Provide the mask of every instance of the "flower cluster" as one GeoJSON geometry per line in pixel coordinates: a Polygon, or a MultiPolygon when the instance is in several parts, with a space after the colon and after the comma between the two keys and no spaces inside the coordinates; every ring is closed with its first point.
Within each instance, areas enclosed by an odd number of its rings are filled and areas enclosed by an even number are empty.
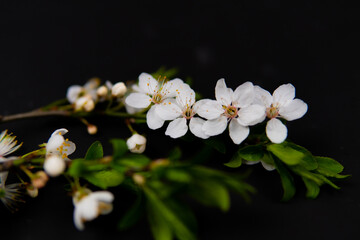
{"type": "Polygon", "coordinates": [[[204,139],[221,134],[228,128],[230,137],[235,144],[241,144],[248,136],[250,131],[249,127],[262,122],[267,118],[269,119],[266,126],[266,134],[270,141],[274,143],[281,143],[287,138],[287,127],[278,119],[281,118],[290,121],[300,118],[307,112],[307,104],[299,99],[295,99],[295,89],[293,85],[289,84],[282,85],[276,89],[272,95],[267,91],[258,86],[254,86],[252,82],[245,82],[233,90],[227,87],[224,79],[218,80],[215,89],[215,100],[205,99],[196,101],[195,96],[195,91],[187,84],[180,79],[174,79],[169,81],[165,78],[160,78],[157,80],[151,75],[143,72],[139,77],[139,83],[134,88],[135,92],[131,93],[125,100],[126,104],[134,108],[143,109],[149,108],[147,115],[147,124],[150,129],[158,129],[162,127],[165,121],[171,121],[167,127],[165,134],[173,138],[178,138],[183,136],[187,133],[188,129],[197,137],[204,139]]]}

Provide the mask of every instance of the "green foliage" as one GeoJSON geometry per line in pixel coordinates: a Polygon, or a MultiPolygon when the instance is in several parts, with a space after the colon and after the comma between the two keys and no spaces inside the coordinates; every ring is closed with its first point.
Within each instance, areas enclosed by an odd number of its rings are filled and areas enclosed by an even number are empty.
{"type": "Polygon", "coordinates": [[[128,152],[128,148],[125,140],[121,139],[111,139],[110,141],[113,147],[113,159],[117,159],[121,158],[124,154],[128,152]]]}
{"type": "Polygon", "coordinates": [[[213,137],[211,138],[207,138],[209,139],[204,140],[204,143],[210,146],[219,152],[223,154],[227,153],[226,152],[226,147],[223,141],[222,142],[219,138],[213,137]]]}
{"type": "Polygon", "coordinates": [[[142,195],[141,193],[137,195],[137,198],[133,205],[133,207],[132,205],[128,211],[127,211],[118,224],[118,229],[120,230],[124,230],[129,228],[135,224],[140,218],[144,210],[144,202],[143,193],[142,195]]]}
{"type": "Polygon", "coordinates": [[[120,172],[112,169],[108,170],[104,170],[87,174],[84,177],[85,179],[94,185],[99,187],[103,189],[107,189],[109,187],[114,187],[120,185],[124,179],[124,175],[120,172]]]}
{"type": "Polygon", "coordinates": [[[103,157],[103,149],[102,145],[99,141],[95,141],[89,148],[86,154],[84,159],[87,160],[94,160],[99,159],[103,157]]]}
{"type": "Polygon", "coordinates": [[[283,193],[282,201],[287,201],[291,199],[295,194],[296,190],[293,177],[292,176],[286,168],[283,163],[275,158],[274,161],[276,169],[278,172],[280,176],[283,189],[284,192],[283,193]]]}

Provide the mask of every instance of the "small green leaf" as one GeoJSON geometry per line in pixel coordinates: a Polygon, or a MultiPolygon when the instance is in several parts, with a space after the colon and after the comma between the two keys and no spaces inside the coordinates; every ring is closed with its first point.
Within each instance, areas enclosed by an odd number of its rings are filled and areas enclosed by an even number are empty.
{"type": "Polygon", "coordinates": [[[83,159],[75,159],[71,161],[71,164],[67,171],[68,173],[69,174],[74,177],[78,177],[82,176],[85,171],[86,173],[86,167],[83,162],[85,160],[83,159]]]}
{"type": "Polygon", "coordinates": [[[170,157],[168,157],[170,161],[176,161],[180,159],[182,155],[181,149],[178,147],[176,147],[170,151],[169,156],[170,157]]]}
{"type": "Polygon", "coordinates": [[[114,161],[117,165],[121,165],[129,167],[138,169],[142,168],[146,166],[150,163],[151,160],[144,155],[140,154],[136,154],[130,153],[128,154],[127,154],[121,158],[114,161]]]}
{"type": "Polygon", "coordinates": [[[219,152],[223,154],[227,153],[226,152],[226,147],[224,143],[224,142],[217,138],[212,137],[214,138],[209,138],[205,140],[204,139],[204,143],[210,146],[219,152]]]}
{"type": "Polygon", "coordinates": [[[118,224],[118,229],[120,230],[124,230],[129,228],[135,224],[138,221],[142,214],[143,210],[143,199],[142,194],[139,194],[135,202],[125,214],[122,218],[118,224]]]}
{"type": "Polygon", "coordinates": [[[300,163],[305,156],[304,153],[301,152],[296,150],[284,143],[280,144],[271,144],[267,146],[267,149],[283,162],[288,165],[295,165],[300,163]]]}
{"type": "Polygon", "coordinates": [[[304,156],[301,161],[300,164],[306,168],[308,170],[313,170],[317,169],[318,165],[317,161],[309,151],[303,147],[290,142],[286,142],[285,144],[289,147],[304,154],[304,156]]]}
{"type": "Polygon", "coordinates": [[[115,170],[105,170],[97,172],[96,172],[85,175],[85,179],[94,185],[99,187],[103,189],[105,189],[109,187],[114,187],[120,185],[124,179],[124,177],[123,173],[121,173],[115,170]]]}
{"type": "Polygon", "coordinates": [[[85,160],[92,160],[101,159],[103,156],[103,148],[100,142],[99,141],[95,141],[89,148],[85,156],[85,160]]]}
{"type": "Polygon", "coordinates": [[[315,157],[315,158],[318,163],[319,169],[323,169],[330,172],[336,173],[340,173],[342,172],[344,167],[338,162],[335,160],[331,158],[327,157],[315,157]]]}
{"type": "Polygon", "coordinates": [[[225,166],[232,168],[237,168],[241,166],[242,164],[242,159],[237,152],[236,152],[232,158],[228,163],[224,163],[225,166]]]}
{"type": "Polygon", "coordinates": [[[307,189],[306,197],[313,199],[317,198],[318,195],[320,191],[320,189],[319,185],[315,182],[307,178],[303,177],[302,178],[302,179],[307,189]]]}
{"type": "Polygon", "coordinates": [[[122,157],[127,151],[128,153],[128,148],[125,140],[121,139],[111,139],[110,141],[113,147],[113,159],[117,159],[122,157]]]}
{"type": "Polygon", "coordinates": [[[296,191],[296,190],[293,178],[292,176],[286,168],[283,163],[275,158],[274,159],[275,166],[280,176],[282,184],[283,190],[284,191],[282,201],[287,201],[289,200],[295,195],[296,191]]]}
{"type": "Polygon", "coordinates": [[[239,156],[245,160],[250,161],[257,161],[262,159],[264,155],[263,149],[262,145],[249,145],[239,149],[237,152],[239,156]]]}

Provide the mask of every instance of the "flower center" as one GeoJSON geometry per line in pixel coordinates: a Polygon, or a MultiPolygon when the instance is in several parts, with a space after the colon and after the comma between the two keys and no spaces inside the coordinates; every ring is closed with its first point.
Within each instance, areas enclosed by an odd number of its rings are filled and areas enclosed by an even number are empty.
{"type": "Polygon", "coordinates": [[[227,118],[233,118],[237,117],[238,113],[238,109],[234,106],[228,105],[230,106],[225,107],[227,106],[223,106],[223,107],[225,110],[225,112],[224,113],[227,118]]]}
{"type": "Polygon", "coordinates": [[[163,98],[161,94],[159,93],[157,93],[153,95],[152,100],[153,103],[158,104],[162,102],[162,98],[163,98]]]}
{"type": "Polygon", "coordinates": [[[279,115],[279,111],[278,107],[273,105],[272,103],[270,107],[266,109],[266,113],[267,117],[271,119],[277,117],[279,115]]]}
{"type": "Polygon", "coordinates": [[[185,110],[184,112],[183,110],[183,117],[187,119],[191,119],[194,115],[195,114],[192,108],[188,106],[187,106],[185,110]]]}

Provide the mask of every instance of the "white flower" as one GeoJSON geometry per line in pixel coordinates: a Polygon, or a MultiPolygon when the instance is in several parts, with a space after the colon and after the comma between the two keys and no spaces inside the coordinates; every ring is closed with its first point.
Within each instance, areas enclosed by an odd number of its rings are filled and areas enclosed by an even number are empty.
{"type": "Polygon", "coordinates": [[[263,114],[267,116],[270,120],[267,122],[266,131],[267,137],[274,143],[281,143],[286,139],[287,135],[287,127],[277,118],[283,118],[289,121],[295,120],[301,118],[307,111],[308,107],[306,103],[299,99],[295,99],[295,87],[291,84],[285,84],[280,86],[274,91],[272,95],[267,91],[258,86],[255,86],[255,101],[258,103],[263,105],[266,109],[263,114]]]}
{"type": "Polygon", "coordinates": [[[136,133],[137,134],[133,134],[126,142],[128,147],[131,152],[136,153],[142,153],[144,152],[146,147],[146,143],[147,141],[145,137],[136,133]]]}
{"type": "Polygon", "coordinates": [[[113,97],[123,97],[127,91],[127,89],[126,85],[122,82],[120,82],[116,83],[111,89],[111,92],[113,97]]]}
{"type": "Polygon", "coordinates": [[[95,107],[95,103],[91,96],[90,95],[86,95],[79,98],[75,101],[75,111],[80,111],[82,110],[87,112],[91,112],[95,107]]]}
{"type": "Polygon", "coordinates": [[[85,226],[84,227],[84,222],[93,220],[101,214],[108,214],[113,210],[112,201],[114,200],[114,196],[111,192],[105,191],[92,192],[86,188],[85,192],[83,189],[80,193],[79,191],[74,195],[73,202],[75,207],[73,216],[75,225],[78,230],[84,230],[85,226]]]}
{"type": "Polygon", "coordinates": [[[191,89],[189,85],[184,83],[180,85],[177,91],[178,95],[177,95],[176,99],[169,99],[165,101],[157,107],[157,112],[160,117],[165,120],[172,120],[169,124],[165,133],[167,135],[173,138],[178,138],[184,136],[188,130],[187,120],[189,120],[189,126],[190,130],[194,135],[203,139],[207,139],[209,136],[204,133],[202,129],[203,125],[206,122],[202,119],[194,116],[196,113],[199,105],[195,101],[195,92],[191,89]]]}
{"type": "Polygon", "coordinates": [[[234,92],[231,88],[227,88],[224,79],[219,79],[216,85],[215,92],[216,100],[210,100],[206,99],[198,101],[199,107],[196,114],[207,119],[202,128],[205,134],[211,136],[218,135],[225,131],[225,130],[229,121],[229,133],[231,138],[235,144],[239,144],[249,136],[249,127],[258,123],[264,120],[263,112],[266,110],[262,105],[253,104],[254,96],[254,87],[251,82],[247,82],[237,87],[234,92]]]}
{"type": "Polygon", "coordinates": [[[20,186],[22,185],[21,183],[17,183],[5,185],[6,180],[8,175],[7,171],[3,172],[0,172],[0,201],[11,211],[12,211],[16,210],[16,206],[18,202],[25,202],[20,198],[21,194],[21,191],[20,186]]]}
{"type": "Polygon", "coordinates": [[[18,149],[22,146],[22,143],[18,145],[17,144],[17,140],[14,139],[16,138],[15,136],[11,136],[11,134],[7,134],[7,130],[5,130],[1,132],[0,137],[0,163],[14,159],[12,158],[6,158],[4,157],[12,153],[18,149]]]}
{"type": "Polygon", "coordinates": [[[154,79],[151,75],[146,73],[142,73],[139,77],[139,85],[132,88],[137,92],[131,94],[126,98],[125,102],[131,107],[141,109],[149,107],[152,102],[154,104],[147,113],[147,124],[150,129],[157,129],[163,126],[164,120],[160,118],[157,112],[157,107],[162,103],[168,99],[176,96],[176,90],[178,89],[179,85],[183,83],[183,81],[179,79],[176,79],[168,81],[164,79],[158,81],[154,79]]]}
{"type": "Polygon", "coordinates": [[[46,159],[44,163],[44,171],[51,176],[57,176],[62,173],[65,169],[66,165],[64,160],[68,160],[68,155],[72,154],[75,151],[76,147],[74,143],[63,137],[69,130],[63,128],[57,130],[53,132],[46,145],[46,159]]]}
{"type": "Polygon", "coordinates": [[[74,85],[69,87],[67,93],[67,98],[70,103],[75,103],[77,99],[84,96],[89,95],[93,101],[96,101],[97,99],[97,87],[99,86],[100,82],[101,81],[97,78],[92,78],[83,86],[78,85],[74,85]]]}

